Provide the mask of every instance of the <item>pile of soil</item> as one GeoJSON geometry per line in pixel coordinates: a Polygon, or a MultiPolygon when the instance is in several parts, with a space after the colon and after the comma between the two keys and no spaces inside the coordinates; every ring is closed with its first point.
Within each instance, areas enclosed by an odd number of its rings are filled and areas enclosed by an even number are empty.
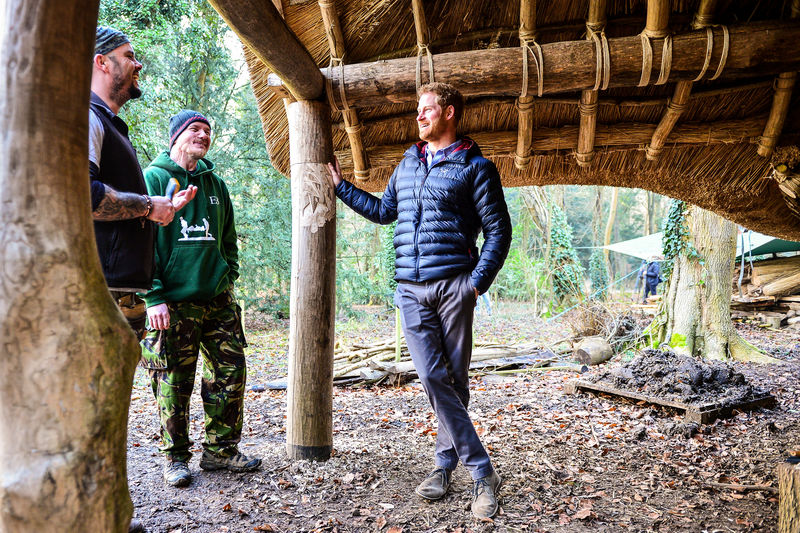
{"type": "Polygon", "coordinates": [[[738,372],[729,364],[723,362],[702,360],[670,352],[648,349],[627,363],[601,372],[588,378],[589,381],[596,383],[602,382],[610,384],[619,389],[635,391],[646,395],[680,402],[689,405],[704,405],[713,403],[722,406],[734,405],[766,395],[767,391],[762,390],[750,384],[742,373],[738,372]]]}

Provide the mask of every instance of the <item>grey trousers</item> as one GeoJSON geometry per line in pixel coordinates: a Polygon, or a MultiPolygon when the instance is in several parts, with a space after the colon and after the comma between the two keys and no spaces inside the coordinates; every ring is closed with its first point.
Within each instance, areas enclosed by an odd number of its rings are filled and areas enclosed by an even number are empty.
{"type": "Polygon", "coordinates": [[[472,346],[472,322],[476,300],[468,272],[451,278],[423,283],[399,282],[395,295],[395,303],[400,310],[404,332],[413,363],[439,423],[435,455],[435,466],[453,470],[460,460],[469,471],[474,480],[490,475],[493,469],[488,455],[480,441],[467,411],[469,400],[468,377],[472,346]]]}

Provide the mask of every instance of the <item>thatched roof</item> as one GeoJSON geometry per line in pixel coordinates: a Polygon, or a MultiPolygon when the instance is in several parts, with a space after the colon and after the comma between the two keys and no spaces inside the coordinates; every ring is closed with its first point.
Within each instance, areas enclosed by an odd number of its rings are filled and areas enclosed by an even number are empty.
{"type": "MultiPolygon", "coordinates": [[[[771,172],[770,159],[756,152],[774,102],[776,73],[759,74],[758,63],[726,72],[714,81],[707,80],[720,62],[720,44],[716,45],[706,79],[695,83],[674,128],[668,134],[658,159],[648,161],[645,150],[676,93],[676,81],[653,85],[660,72],[655,67],[648,87],[615,87],[599,91],[594,142],[594,157],[588,169],[577,165],[575,154],[581,129],[580,89],[563,92],[550,86],[544,96],[533,98],[531,159],[524,171],[515,167],[520,110],[514,91],[499,91],[497,96],[469,96],[460,132],[476,140],[486,156],[495,162],[506,186],[562,184],[591,184],[642,188],[689,201],[763,233],[800,241],[800,218],[794,212],[791,195],[785,196],[771,172]]],[[[328,66],[331,56],[320,4],[333,4],[341,25],[346,65],[417,56],[417,40],[411,0],[283,0],[279,8],[287,24],[321,69],[328,66]]],[[[520,0],[474,0],[467,2],[431,0],[423,2],[433,57],[450,52],[519,47],[520,0]]],[[[356,108],[356,119],[361,125],[360,137],[369,159],[368,179],[356,179],[353,174],[354,159],[341,111],[332,111],[334,149],[348,178],[368,191],[381,191],[406,147],[417,140],[415,102],[398,98],[399,102],[356,108]]],[[[276,169],[289,176],[288,125],[282,96],[269,87],[267,67],[246,50],[253,88],[257,98],[270,156],[276,169]]],[[[568,41],[585,41],[589,0],[567,0],[555,2],[539,1],[534,13],[539,45],[568,41]]],[[[758,27],[759,21],[785,21],[791,17],[790,0],[717,1],[712,22],[737,27],[758,27]]],[[[647,2],[639,0],[607,0],[605,35],[610,39],[637,35],[645,28],[647,2]]],[[[677,34],[691,32],[694,14],[716,3],[697,0],[670,0],[669,31],[677,34]]],[[[800,132],[799,91],[793,91],[778,146],[797,143],[800,132]]],[[[663,45],[654,40],[654,64],[661,63],[663,45]]],[[[740,38],[731,36],[730,53],[742,46],[740,38]]],[[[552,67],[545,52],[545,82],[552,67]]],[[[533,73],[530,94],[535,97],[536,77],[533,73]]],[[[639,69],[641,54],[630,59],[639,69]]],[[[612,63],[612,78],[621,65],[612,63]]],[[[783,189],[792,191],[791,176],[783,189]]],[[[682,67],[676,58],[673,73],[682,67]]]]}

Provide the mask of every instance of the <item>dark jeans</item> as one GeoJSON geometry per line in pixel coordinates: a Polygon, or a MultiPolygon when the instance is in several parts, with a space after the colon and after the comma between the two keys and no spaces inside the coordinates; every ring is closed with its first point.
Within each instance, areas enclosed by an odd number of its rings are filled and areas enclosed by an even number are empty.
{"type": "Polygon", "coordinates": [[[437,435],[435,458],[436,466],[452,470],[461,461],[475,480],[490,475],[493,470],[489,457],[480,441],[467,411],[469,401],[468,372],[471,358],[473,313],[476,301],[468,272],[451,278],[423,283],[399,282],[394,300],[400,311],[406,341],[415,367],[439,423],[437,435]]]}
{"type": "Polygon", "coordinates": [[[657,295],[656,289],[659,282],[657,278],[646,278],[645,283],[644,292],[643,303],[646,303],[648,294],[657,295]]]}

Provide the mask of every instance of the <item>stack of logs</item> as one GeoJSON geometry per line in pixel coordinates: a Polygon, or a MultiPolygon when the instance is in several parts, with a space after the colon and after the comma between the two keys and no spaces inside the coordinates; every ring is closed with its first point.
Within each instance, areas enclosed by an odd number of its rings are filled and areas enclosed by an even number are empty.
{"type": "MultiPolygon", "coordinates": [[[[339,385],[371,384],[378,383],[398,384],[418,377],[405,344],[401,342],[400,359],[397,358],[396,345],[394,338],[370,344],[355,344],[346,348],[337,347],[334,357],[334,384],[339,385]]],[[[583,365],[569,361],[573,349],[567,341],[572,339],[564,339],[548,347],[532,343],[509,345],[486,343],[476,343],[472,355],[471,371],[498,373],[555,370],[574,371],[579,372],[585,369],[583,365]]]]}
{"type": "MultiPolygon", "coordinates": [[[[754,262],[751,270],[749,263],[745,263],[745,272],[741,284],[743,295],[750,298],[763,296],[776,298],[800,293],[800,256],[793,256],[766,260],[754,262]]],[[[734,277],[734,292],[738,294],[739,267],[737,267],[734,277]]]]}

